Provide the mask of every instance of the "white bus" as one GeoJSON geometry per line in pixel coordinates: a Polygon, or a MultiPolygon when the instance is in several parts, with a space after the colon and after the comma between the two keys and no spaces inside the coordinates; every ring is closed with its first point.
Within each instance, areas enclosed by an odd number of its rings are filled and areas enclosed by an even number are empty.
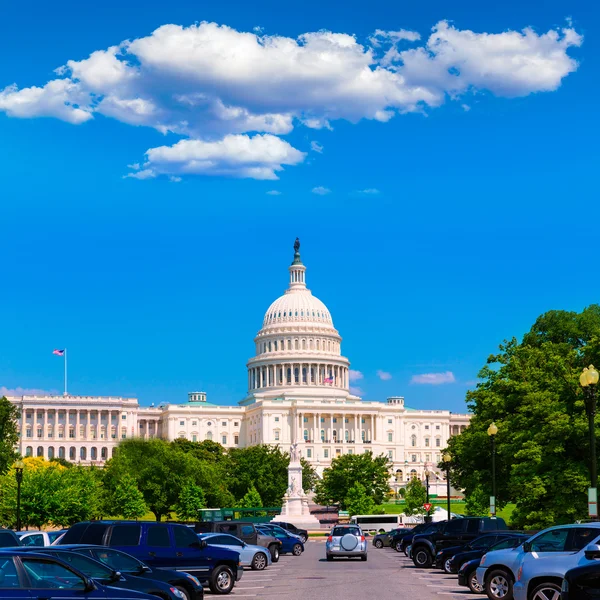
{"type": "Polygon", "coordinates": [[[399,527],[402,525],[402,519],[403,515],[399,514],[394,515],[389,514],[387,515],[355,515],[350,518],[350,522],[359,526],[364,531],[380,533],[378,532],[386,532],[399,527]]]}

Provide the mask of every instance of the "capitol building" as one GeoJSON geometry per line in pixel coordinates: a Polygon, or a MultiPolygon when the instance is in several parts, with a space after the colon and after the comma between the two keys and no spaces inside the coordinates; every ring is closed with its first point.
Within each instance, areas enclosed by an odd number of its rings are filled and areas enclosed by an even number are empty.
{"type": "Polygon", "coordinates": [[[20,408],[20,451],[23,456],[59,457],[84,464],[102,464],[111,457],[120,440],[132,437],[173,439],[184,438],[194,441],[213,440],[228,448],[264,444],[279,445],[284,451],[298,441],[301,455],[313,465],[319,474],[338,456],[369,451],[387,455],[392,463],[396,481],[402,483],[414,476],[422,477],[426,468],[435,470],[450,436],[460,434],[469,423],[469,415],[452,413],[446,410],[416,410],[408,408],[402,396],[389,398],[384,402],[363,400],[350,391],[350,361],[342,354],[341,337],[325,304],[313,295],[307,287],[306,268],[301,259],[297,239],[293,261],[289,267],[289,284],[287,290],[269,306],[254,341],[256,354],[247,362],[247,396],[235,405],[218,405],[208,402],[205,392],[189,392],[187,402],[180,404],[165,403],[155,407],[141,406],[136,398],[81,396],[15,396],[8,399],[20,408]]]}

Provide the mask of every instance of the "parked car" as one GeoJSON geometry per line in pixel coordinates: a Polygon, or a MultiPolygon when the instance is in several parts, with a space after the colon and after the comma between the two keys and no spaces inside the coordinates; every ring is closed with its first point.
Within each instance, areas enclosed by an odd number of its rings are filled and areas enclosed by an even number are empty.
{"type": "Polygon", "coordinates": [[[435,530],[422,533],[414,536],[411,549],[412,559],[416,567],[423,568],[430,567],[434,562],[437,552],[449,547],[463,545],[479,537],[483,534],[501,530],[507,530],[506,524],[502,518],[478,517],[467,517],[441,522],[435,530]]]}
{"type": "Polygon", "coordinates": [[[274,536],[281,544],[280,552],[283,554],[287,553],[291,553],[295,556],[300,556],[304,551],[304,545],[300,539],[300,538],[288,532],[281,528],[274,526],[267,527],[260,525],[256,528],[262,533],[274,536]]]}
{"type": "MultiPolygon", "coordinates": [[[[43,550],[43,554],[57,558],[76,569],[88,577],[101,584],[123,589],[133,590],[156,596],[164,600],[183,600],[185,597],[181,591],[171,585],[158,581],[138,577],[121,573],[90,557],[64,549],[47,547],[43,550]]],[[[42,553],[36,546],[24,547],[21,552],[33,551],[39,554],[42,553]]]]}
{"type": "Polygon", "coordinates": [[[558,526],[547,529],[530,538],[518,547],[511,550],[498,550],[486,553],[477,569],[477,583],[483,586],[490,600],[530,600],[534,598],[541,600],[544,596],[553,597],[560,592],[563,577],[569,569],[587,564],[593,561],[596,555],[594,547],[600,557],[600,546],[595,546],[600,537],[600,523],[589,523],[558,526]]]}
{"type": "MultiPolygon", "coordinates": [[[[460,566],[459,561],[469,560],[475,558],[481,558],[486,551],[498,541],[510,536],[522,534],[505,531],[481,536],[467,543],[449,547],[437,552],[434,565],[449,574],[457,572],[460,566]],[[458,556],[458,560],[454,559],[458,556]]],[[[523,541],[525,541],[529,536],[525,535],[523,541]]]]}
{"type": "Polygon", "coordinates": [[[332,530],[326,542],[326,560],[331,561],[337,557],[345,557],[349,558],[356,557],[360,557],[362,561],[366,561],[368,544],[362,531],[357,525],[337,525],[332,530]]]}
{"type": "Polygon", "coordinates": [[[12,530],[4,529],[0,529],[0,548],[13,548],[21,545],[19,538],[12,530]]]}
{"type": "Polygon", "coordinates": [[[67,530],[59,530],[57,531],[51,531],[47,532],[41,531],[24,531],[16,532],[16,534],[19,538],[22,546],[29,546],[40,547],[52,545],[67,530]]]}
{"type": "Polygon", "coordinates": [[[12,551],[4,550],[0,551],[0,580],[2,584],[2,597],[11,600],[31,600],[32,597],[47,600],[61,600],[80,597],[89,600],[157,600],[155,596],[132,590],[128,590],[102,585],[61,560],[44,554],[33,552],[22,552],[18,549],[12,551]],[[30,590],[35,590],[35,596],[31,595],[30,590]]]}
{"type": "Polygon", "coordinates": [[[185,572],[167,569],[153,569],[138,559],[122,551],[101,546],[72,545],[61,547],[95,559],[111,568],[124,574],[130,574],[137,577],[151,579],[167,583],[181,591],[187,600],[203,600],[203,589],[199,579],[193,575],[185,572]]]}
{"type": "Polygon", "coordinates": [[[566,572],[562,583],[561,596],[561,600],[596,600],[600,595],[600,563],[596,563],[574,568],[566,572]]]}
{"type": "Polygon", "coordinates": [[[480,563],[483,555],[487,552],[515,548],[520,545],[530,537],[528,534],[514,534],[497,542],[487,550],[470,551],[455,555],[452,560],[457,563],[458,581],[459,585],[467,587],[474,593],[484,593],[483,587],[477,583],[476,574],[476,570],[480,563]]]}
{"type": "Polygon", "coordinates": [[[377,548],[390,547],[392,543],[392,539],[396,536],[402,534],[408,534],[411,530],[404,528],[396,528],[384,533],[381,533],[374,536],[372,543],[377,548]]]}
{"type": "Polygon", "coordinates": [[[309,535],[307,530],[299,528],[292,524],[287,522],[282,522],[278,521],[276,522],[272,522],[273,525],[277,525],[289,532],[300,537],[301,541],[305,544],[308,539],[309,535]]]}
{"type": "Polygon", "coordinates": [[[207,534],[200,534],[209,546],[218,546],[239,552],[242,567],[249,567],[255,570],[263,570],[268,566],[272,564],[271,556],[268,550],[261,546],[247,544],[241,540],[228,534],[212,533],[207,534]]]}
{"type": "Polygon", "coordinates": [[[278,562],[281,551],[282,544],[276,537],[269,533],[262,533],[257,530],[254,523],[243,521],[207,521],[194,524],[194,531],[199,534],[212,533],[225,533],[236,537],[249,544],[263,546],[269,550],[273,562],[278,562]]]}
{"type": "Polygon", "coordinates": [[[407,547],[412,544],[412,541],[415,536],[422,533],[430,532],[435,530],[440,526],[441,522],[435,523],[422,523],[417,525],[405,534],[400,533],[392,537],[391,545],[397,552],[404,552],[408,557],[407,551],[407,547]]]}
{"type": "Polygon", "coordinates": [[[276,532],[289,535],[301,541],[302,541],[301,536],[297,534],[292,533],[283,528],[278,525],[271,523],[262,523],[257,525],[259,528],[270,531],[273,535],[276,532]]]}
{"type": "Polygon", "coordinates": [[[199,539],[192,529],[180,524],[143,521],[90,521],[74,524],[61,540],[59,545],[72,544],[96,544],[116,548],[127,552],[154,568],[164,568],[188,572],[209,585],[212,592],[216,594],[227,594],[232,591],[236,581],[241,578],[243,570],[240,564],[239,553],[217,547],[210,547],[199,539]]]}

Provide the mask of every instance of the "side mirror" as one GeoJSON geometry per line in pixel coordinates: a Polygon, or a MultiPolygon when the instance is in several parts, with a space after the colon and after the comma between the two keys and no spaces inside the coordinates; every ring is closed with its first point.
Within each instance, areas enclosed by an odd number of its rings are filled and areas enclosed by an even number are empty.
{"type": "Polygon", "coordinates": [[[600,559],[600,545],[596,544],[589,544],[585,549],[585,555],[586,559],[591,560],[593,560],[600,559]]]}
{"type": "Polygon", "coordinates": [[[529,542],[524,542],[523,545],[523,551],[526,552],[531,552],[531,543],[529,542]]]}
{"type": "Polygon", "coordinates": [[[206,548],[208,544],[206,540],[200,540],[199,543],[199,549],[202,550],[206,549],[206,548]]]}
{"type": "Polygon", "coordinates": [[[121,572],[119,571],[113,571],[112,575],[111,576],[111,582],[114,582],[119,581],[122,576],[121,572]]]}
{"type": "Polygon", "coordinates": [[[86,577],[85,582],[85,586],[84,591],[87,593],[91,592],[95,590],[96,590],[96,586],[92,579],[86,577]]]}

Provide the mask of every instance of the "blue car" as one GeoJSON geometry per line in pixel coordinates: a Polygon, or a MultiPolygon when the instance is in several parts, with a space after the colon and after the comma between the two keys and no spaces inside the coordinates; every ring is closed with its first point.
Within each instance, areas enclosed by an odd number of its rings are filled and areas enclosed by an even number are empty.
{"type": "Polygon", "coordinates": [[[268,535],[273,536],[279,540],[282,545],[280,551],[281,554],[290,553],[296,556],[300,556],[304,551],[304,545],[298,536],[289,533],[283,529],[277,526],[265,525],[257,525],[257,530],[264,535],[268,535]]]}
{"type": "Polygon", "coordinates": [[[43,598],[47,600],[68,600],[72,598],[91,600],[157,600],[155,596],[136,591],[117,588],[100,584],[61,560],[40,553],[12,551],[0,551],[0,597],[4,600],[30,600],[34,598],[43,598]]]}

